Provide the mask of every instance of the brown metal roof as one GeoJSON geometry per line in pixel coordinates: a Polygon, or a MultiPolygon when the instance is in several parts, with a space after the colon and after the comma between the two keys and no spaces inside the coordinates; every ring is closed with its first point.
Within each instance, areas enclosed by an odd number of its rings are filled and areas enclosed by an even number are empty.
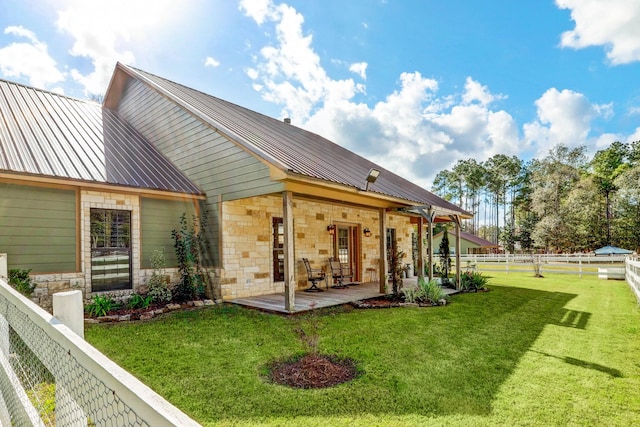
{"type": "Polygon", "coordinates": [[[428,205],[470,217],[469,213],[417,185],[321,136],[237,105],[135,68],[120,64],[116,66],[128,74],[145,82],[213,126],[234,139],[259,156],[290,174],[295,174],[361,189],[365,188],[365,179],[371,168],[381,170],[380,177],[370,186],[368,191],[406,200],[408,205],[428,205]]]}
{"type": "Polygon", "coordinates": [[[190,181],[135,130],[113,112],[95,103],[75,99],[3,80],[0,80],[0,170],[26,174],[45,176],[192,194],[202,194],[201,190],[190,181]]]}
{"type": "MultiPolygon", "coordinates": [[[[463,239],[478,245],[484,248],[490,248],[499,247],[499,245],[492,242],[483,238],[467,232],[461,232],[460,235],[461,239],[463,239]]],[[[435,238],[440,237],[445,232],[441,232],[433,236],[435,238]]],[[[454,232],[449,231],[450,236],[455,236],[454,232]]]]}

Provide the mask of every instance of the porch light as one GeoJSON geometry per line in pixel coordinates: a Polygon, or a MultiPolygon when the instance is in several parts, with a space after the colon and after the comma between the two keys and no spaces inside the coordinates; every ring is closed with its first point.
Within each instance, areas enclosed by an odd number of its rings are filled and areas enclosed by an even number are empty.
{"type": "Polygon", "coordinates": [[[364,228],[363,232],[365,237],[370,237],[371,235],[371,230],[368,228],[364,228]]]}
{"type": "Polygon", "coordinates": [[[327,226],[327,230],[330,236],[335,234],[335,225],[332,224],[327,226]]]}
{"type": "Polygon", "coordinates": [[[377,179],[380,173],[380,171],[376,169],[371,168],[368,173],[366,180],[365,187],[365,191],[368,191],[368,188],[370,183],[374,183],[377,179]]]}

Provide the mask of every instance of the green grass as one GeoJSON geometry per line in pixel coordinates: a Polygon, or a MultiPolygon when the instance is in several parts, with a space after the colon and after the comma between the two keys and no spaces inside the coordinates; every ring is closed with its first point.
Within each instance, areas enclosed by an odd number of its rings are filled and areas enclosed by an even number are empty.
{"type": "Polygon", "coordinates": [[[203,425],[339,425],[343,426],[484,425],[638,425],[640,421],[640,310],[626,282],[558,275],[537,279],[524,275],[494,273],[489,286],[492,292],[454,296],[450,305],[444,307],[371,310],[325,310],[320,313],[320,351],[356,359],[363,374],[353,382],[322,390],[295,390],[267,383],[262,377],[266,363],[302,352],[304,348],[294,331],[301,319],[284,317],[228,306],[173,314],[150,322],[89,327],[86,332],[87,340],[203,425]]]}

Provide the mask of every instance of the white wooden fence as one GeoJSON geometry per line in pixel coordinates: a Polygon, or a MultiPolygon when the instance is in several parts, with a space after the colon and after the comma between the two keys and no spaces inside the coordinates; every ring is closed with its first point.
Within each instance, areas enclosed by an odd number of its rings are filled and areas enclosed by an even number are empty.
{"type": "Polygon", "coordinates": [[[625,255],[609,256],[596,256],[592,254],[479,254],[465,254],[460,256],[462,270],[469,269],[491,272],[534,272],[534,264],[539,268],[541,273],[566,274],[572,274],[580,276],[586,275],[598,275],[602,278],[616,278],[623,279],[625,255]]]}
{"type": "Polygon", "coordinates": [[[626,280],[634,292],[636,296],[639,304],[640,302],[640,258],[636,256],[627,258],[625,262],[626,280]]]}
{"type": "Polygon", "coordinates": [[[27,426],[134,426],[195,426],[199,425],[160,396],[105,356],[40,307],[11,288],[4,280],[0,278],[0,425],[27,426]]]}

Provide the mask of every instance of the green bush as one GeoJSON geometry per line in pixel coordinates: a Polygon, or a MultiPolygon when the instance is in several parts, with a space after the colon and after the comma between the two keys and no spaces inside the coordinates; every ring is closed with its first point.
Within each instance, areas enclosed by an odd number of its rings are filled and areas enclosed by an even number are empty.
{"type": "Polygon", "coordinates": [[[484,276],[480,272],[466,271],[461,276],[461,287],[463,290],[472,291],[485,290],[488,282],[488,277],[484,276]]]}
{"type": "Polygon", "coordinates": [[[417,297],[421,295],[420,294],[419,289],[411,286],[409,287],[401,289],[404,294],[406,304],[407,303],[415,303],[417,299],[417,297]]]}
{"type": "Polygon", "coordinates": [[[154,250],[150,260],[153,270],[152,275],[148,282],[148,291],[147,295],[151,297],[153,301],[162,303],[171,301],[172,297],[172,293],[168,286],[162,273],[166,263],[163,250],[154,250]]]}
{"type": "Polygon", "coordinates": [[[187,223],[186,214],[181,215],[180,220],[180,228],[172,231],[172,236],[174,240],[174,248],[181,277],[179,281],[173,289],[173,300],[177,302],[182,302],[201,298],[205,292],[205,280],[206,276],[202,267],[201,259],[203,254],[208,250],[208,243],[205,236],[205,232],[207,224],[207,212],[200,218],[193,216],[193,221],[190,227],[187,223]]]}
{"type": "Polygon", "coordinates": [[[30,298],[37,285],[37,284],[33,282],[29,274],[31,271],[31,269],[10,269],[8,273],[9,277],[9,284],[13,287],[19,292],[30,298]]]}
{"type": "Polygon", "coordinates": [[[443,290],[442,287],[438,281],[434,279],[429,281],[423,278],[421,278],[418,283],[418,288],[423,300],[427,300],[424,302],[430,302],[434,304],[439,304],[441,300],[447,300],[447,296],[443,290]]]}
{"type": "Polygon", "coordinates": [[[144,295],[133,293],[130,297],[128,301],[127,306],[132,309],[144,309],[148,308],[153,301],[153,297],[149,295],[144,295]]]}
{"type": "Polygon", "coordinates": [[[105,316],[110,312],[115,310],[119,308],[119,304],[114,300],[113,296],[109,295],[98,295],[93,298],[92,302],[85,306],[85,310],[90,316],[94,317],[105,316]]]}

